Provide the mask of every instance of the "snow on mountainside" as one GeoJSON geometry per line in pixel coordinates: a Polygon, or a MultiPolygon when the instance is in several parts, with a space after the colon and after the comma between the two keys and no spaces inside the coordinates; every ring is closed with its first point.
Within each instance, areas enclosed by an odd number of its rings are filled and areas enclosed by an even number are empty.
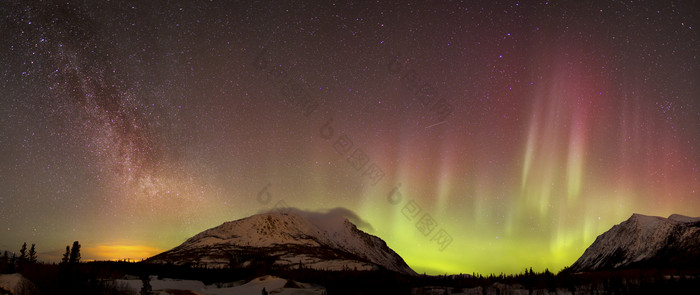
{"type": "Polygon", "coordinates": [[[700,217],[693,218],[675,214],[667,218],[637,214],[633,214],[629,219],[613,227],[608,231],[597,237],[595,241],[570,268],[573,272],[623,268],[628,267],[685,267],[696,265],[700,260],[700,217]]]}
{"type": "Polygon", "coordinates": [[[378,237],[367,234],[360,230],[352,223],[346,219],[309,220],[297,214],[275,212],[260,214],[234,221],[206,230],[192,237],[177,247],[148,259],[151,263],[197,264],[217,267],[234,266],[245,267],[268,263],[277,266],[304,267],[317,269],[336,270],[350,269],[371,270],[382,268],[406,274],[416,274],[405,262],[378,237]]]}

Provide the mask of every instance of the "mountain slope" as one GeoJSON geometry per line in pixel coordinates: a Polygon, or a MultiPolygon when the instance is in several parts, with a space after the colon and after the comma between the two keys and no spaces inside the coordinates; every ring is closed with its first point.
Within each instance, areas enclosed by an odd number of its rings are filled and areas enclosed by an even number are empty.
{"type": "Polygon", "coordinates": [[[637,214],[633,214],[629,219],[613,227],[608,231],[597,237],[595,241],[569,269],[575,272],[616,269],[632,267],[691,267],[700,263],[700,218],[695,218],[674,214],[667,218],[637,214]]]}
{"type": "Polygon", "coordinates": [[[192,237],[177,247],[148,259],[147,262],[158,263],[191,264],[219,267],[233,266],[244,267],[265,265],[270,266],[283,266],[333,270],[353,269],[366,270],[386,269],[406,274],[415,275],[414,271],[392,250],[380,238],[364,233],[346,219],[324,220],[320,222],[313,222],[297,214],[275,212],[256,215],[227,223],[204,231],[192,237]]]}

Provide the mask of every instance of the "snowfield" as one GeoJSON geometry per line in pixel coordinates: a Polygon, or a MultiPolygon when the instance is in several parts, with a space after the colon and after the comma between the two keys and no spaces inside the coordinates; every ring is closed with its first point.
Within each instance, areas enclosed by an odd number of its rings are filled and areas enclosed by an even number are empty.
{"type": "Polygon", "coordinates": [[[8,291],[12,294],[36,294],[40,291],[34,284],[19,273],[15,273],[11,274],[0,274],[0,290],[4,291],[8,291]]]}
{"type": "Polygon", "coordinates": [[[17,289],[23,277],[21,274],[16,273],[14,274],[6,274],[0,275],[0,288],[14,293],[17,289]]]}
{"type": "MultiPolygon", "coordinates": [[[[297,294],[325,294],[325,288],[317,285],[294,282],[295,288],[284,288],[289,280],[273,276],[262,276],[245,283],[241,282],[237,282],[225,284],[204,285],[201,281],[189,280],[157,279],[157,276],[151,276],[150,284],[154,293],[161,295],[172,294],[183,291],[190,291],[195,294],[208,295],[240,294],[245,295],[258,295],[262,294],[263,287],[270,294],[288,295],[297,294]]],[[[135,292],[139,292],[143,284],[141,280],[131,279],[115,280],[116,285],[123,285],[135,292]]]]}

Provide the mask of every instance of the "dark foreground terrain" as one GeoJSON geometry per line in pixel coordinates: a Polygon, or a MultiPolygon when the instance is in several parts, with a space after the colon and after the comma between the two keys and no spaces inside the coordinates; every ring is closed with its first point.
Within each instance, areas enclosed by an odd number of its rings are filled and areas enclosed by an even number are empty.
{"type": "Polygon", "coordinates": [[[32,283],[19,289],[7,290],[0,287],[0,294],[42,294],[133,294],[138,293],[114,282],[127,277],[143,278],[150,275],[162,278],[183,279],[201,281],[206,285],[250,280],[266,275],[272,275],[294,281],[317,284],[325,287],[328,294],[537,294],[676,294],[697,291],[700,286],[700,271],[689,269],[632,269],[583,273],[574,273],[564,270],[557,274],[547,271],[539,273],[528,270],[516,275],[488,275],[410,276],[388,271],[323,271],[300,268],[275,268],[262,264],[245,268],[229,268],[215,269],[163,264],[149,264],[141,262],[88,262],[72,264],[53,264],[37,263],[25,265],[21,267],[5,266],[2,273],[20,273],[32,283]]]}

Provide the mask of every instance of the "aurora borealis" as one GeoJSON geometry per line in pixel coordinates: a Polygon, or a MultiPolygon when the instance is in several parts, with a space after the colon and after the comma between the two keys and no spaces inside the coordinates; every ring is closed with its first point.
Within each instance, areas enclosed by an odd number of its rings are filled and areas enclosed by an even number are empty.
{"type": "Polygon", "coordinates": [[[224,2],[174,1],[159,3],[86,1],[67,4],[62,2],[8,1],[0,5],[0,64],[0,250],[18,250],[22,242],[36,243],[40,260],[58,260],[65,246],[78,239],[83,246],[83,259],[140,259],[178,245],[190,236],[213,226],[284,205],[317,212],[343,206],[368,223],[360,228],[382,238],[418,273],[517,273],[528,267],[557,271],[575,261],[598,235],[635,213],[664,216],[674,213],[700,217],[700,99],[699,44],[700,8],[695,1],[580,1],[402,3],[224,2]]]}

